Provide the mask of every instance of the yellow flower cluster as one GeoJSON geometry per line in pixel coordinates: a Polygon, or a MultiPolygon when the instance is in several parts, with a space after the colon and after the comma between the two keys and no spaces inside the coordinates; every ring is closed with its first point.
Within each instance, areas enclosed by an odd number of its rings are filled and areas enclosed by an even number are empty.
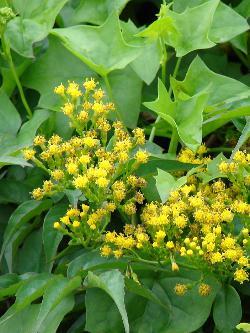
{"type": "Polygon", "coordinates": [[[212,158],[203,156],[203,155],[207,153],[207,149],[205,145],[203,144],[196,150],[198,151],[194,152],[191,149],[187,148],[183,148],[180,152],[177,158],[180,162],[184,163],[199,164],[206,164],[212,160],[210,159],[212,158]]]}
{"type": "Polygon", "coordinates": [[[236,179],[237,183],[241,183],[242,186],[250,186],[250,154],[246,152],[241,151],[237,151],[234,155],[232,160],[230,161],[222,161],[218,166],[219,171],[223,174],[227,175],[231,181],[235,181],[233,180],[236,179]]]}
{"type": "MultiPolygon", "coordinates": [[[[141,215],[142,224],[136,227],[132,226],[126,226],[123,234],[108,233],[105,238],[105,247],[109,251],[102,251],[102,255],[116,254],[118,250],[120,255],[136,252],[141,258],[154,258],[172,262],[172,270],[175,259],[181,256],[201,267],[209,267],[210,271],[215,270],[224,271],[225,275],[234,273],[234,279],[241,283],[248,280],[248,271],[250,267],[249,256],[247,252],[247,247],[249,243],[249,235],[248,228],[250,212],[250,207],[238,188],[220,180],[214,181],[209,184],[202,184],[195,176],[191,176],[187,184],[183,186],[179,190],[173,191],[165,204],[153,202],[146,204],[141,215]],[[246,217],[242,230],[238,232],[234,222],[234,217],[237,213],[246,217]],[[130,232],[126,231],[128,227],[130,232]]],[[[206,294],[206,290],[202,287],[200,294],[206,294]]]]}
{"type": "Polygon", "coordinates": [[[61,96],[65,102],[62,110],[69,118],[75,130],[75,136],[65,142],[59,135],[55,134],[48,140],[42,135],[35,136],[33,147],[23,151],[25,159],[33,161],[37,166],[46,170],[49,175],[49,179],[45,180],[42,187],[34,189],[32,193],[34,199],[40,200],[47,196],[51,197],[56,193],[68,190],[80,191],[84,196],[86,203],[90,206],[88,211],[79,211],[78,215],[66,216],[59,221],[55,222],[55,228],[62,230],[79,239],[81,234],[85,234],[85,243],[88,230],[103,232],[103,224],[114,210],[118,209],[129,216],[136,214],[138,204],[143,204],[144,198],[141,189],[147,184],[143,178],[137,177],[134,173],[139,166],[148,161],[149,155],[142,147],[145,143],[145,136],[143,130],[139,128],[134,129],[131,135],[119,121],[112,124],[107,119],[108,111],[112,109],[113,104],[101,102],[105,92],[96,88],[97,84],[94,79],[84,81],[85,92],[81,91],[79,85],[71,81],[66,88],[62,85],[55,88],[55,93],[61,96]],[[88,114],[84,123],[79,117],[82,113],[82,107],[88,114]]]}

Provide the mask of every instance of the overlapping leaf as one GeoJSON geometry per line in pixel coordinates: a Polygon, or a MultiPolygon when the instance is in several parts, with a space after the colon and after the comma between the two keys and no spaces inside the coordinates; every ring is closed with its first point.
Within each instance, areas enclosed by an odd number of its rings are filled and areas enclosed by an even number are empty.
{"type": "Polygon", "coordinates": [[[93,70],[101,76],[105,76],[112,71],[116,69],[122,69],[136,58],[141,52],[140,48],[130,45],[125,42],[121,32],[121,28],[117,14],[114,11],[108,18],[103,25],[99,26],[80,25],[61,29],[55,29],[51,32],[61,39],[66,48],[67,48],[76,56],[86,64],[93,70]]]}
{"type": "Polygon", "coordinates": [[[99,25],[103,23],[107,18],[111,12],[115,11],[119,14],[129,0],[90,0],[92,1],[85,0],[81,0],[76,3],[72,0],[67,3],[63,9],[60,14],[63,22],[62,22],[64,26],[70,26],[79,24],[83,23],[87,23],[99,25]]]}
{"type": "Polygon", "coordinates": [[[54,24],[56,16],[67,1],[68,0],[46,0],[42,1],[30,0],[29,1],[13,0],[12,4],[14,8],[19,15],[10,21],[7,25],[5,34],[10,43],[11,48],[21,55],[30,58],[34,56],[33,51],[33,44],[45,38],[54,24]]]}
{"type": "Polygon", "coordinates": [[[175,101],[172,101],[163,83],[159,79],[158,84],[158,98],[152,102],[148,102],[144,103],[144,105],[155,112],[170,124],[174,128],[178,131],[179,136],[183,143],[189,147],[193,150],[197,149],[201,142],[202,138],[202,133],[203,111],[205,107],[207,100],[207,92],[202,91],[191,97],[188,97],[183,100],[177,98],[175,101]]]}

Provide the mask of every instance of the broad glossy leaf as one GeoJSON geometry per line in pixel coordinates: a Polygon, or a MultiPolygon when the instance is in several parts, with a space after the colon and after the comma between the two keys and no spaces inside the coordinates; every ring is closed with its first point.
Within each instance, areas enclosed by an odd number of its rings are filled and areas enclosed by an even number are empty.
{"type": "MultiPolygon", "coordinates": [[[[46,317],[41,324],[39,332],[34,330],[33,332],[42,333],[54,333],[58,332],[58,328],[67,313],[68,314],[73,308],[75,303],[73,294],[70,294],[62,299],[62,301],[54,307],[46,317]]],[[[42,306],[43,305],[41,305],[39,313],[40,313],[42,306]]],[[[37,321],[34,326],[35,328],[37,323],[37,321]]]]}
{"type": "Polygon", "coordinates": [[[19,274],[23,274],[27,272],[36,272],[38,273],[43,271],[44,261],[45,260],[42,245],[42,231],[41,229],[33,231],[29,236],[25,238],[23,246],[21,247],[17,253],[17,264],[15,268],[15,269],[19,274]]]}
{"type": "Polygon", "coordinates": [[[41,304],[40,310],[37,318],[35,327],[34,332],[40,332],[41,328],[46,324],[45,319],[55,307],[59,305],[66,297],[71,295],[76,289],[80,287],[81,283],[81,279],[79,276],[72,278],[74,279],[69,280],[61,276],[59,276],[54,278],[52,282],[48,286],[45,291],[43,296],[43,300],[41,304]]]}
{"type": "Polygon", "coordinates": [[[14,238],[16,231],[26,223],[30,221],[33,218],[49,208],[52,204],[51,200],[39,201],[30,200],[25,202],[18,207],[11,216],[10,218],[4,234],[4,239],[1,252],[1,259],[7,245],[9,246],[14,238]]]}
{"type": "Polygon", "coordinates": [[[60,243],[63,237],[62,233],[61,233],[54,229],[53,225],[57,220],[64,215],[67,209],[68,205],[64,204],[58,204],[50,209],[46,215],[44,220],[43,229],[43,241],[46,260],[47,268],[49,272],[50,272],[53,266],[53,258],[55,257],[57,250],[58,246],[60,243]]]}
{"type": "Polygon", "coordinates": [[[177,13],[170,10],[168,15],[173,19],[176,29],[176,33],[170,34],[165,37],[165,42],[175,48],[177,57],[181,57],[192,51],[199,49],[203,49],[210,48],[216,44],[209,38],[209,33],[214,14],[219,3],[219,0],[210,0],[198,6],[192,8],[188,8],[182,13],[177,13]]]}
{"type": "Polygon", "coordinates": [[[162,53],[159,40],[146,39],[142,38],[136,37],[135,36],[140,30],[135,26],[133,22],[129,20],[128,22],[121,22],[122,29],[124,38],[129,43],[136,46],[140,47],[142,51],[140,55],[134,60],[129,64],[132,68],[142,80],[148,84],[152,82],[156,75],[159,69],[162,53]]]}
{"type": "Polygon", "coordinates": [[[115,10],[119,14],[125,6],[129,0],[90,0],[92,1],[85,0],[81,0],[76,3],[71,0],[65,5],[60,14],[64,26],[69,26],[76,25],[82,23],[87,23],[99,25],[105,22],[108,16],[115,10]]]}
{"type": "Polygon", "coordinates": [[[31,164],[26,161],[23,157],[4,156],[1,156],[0,159],[0,167],[2,167],[6,165],[19,165],[23,167],[26,166],[32,166],[31,164]]]}
{"type": "Polygon", "coordinates": [[[7,134],[2,136],[2,141],[0,149],[0,166],[10,164],[19,164],[23,166],[27,165],[28,166],[27,162],[23,158],[21,153],[20,155],[20,150],[31,145],[37,130],[44,121],[48,118],[49,114],[48,110],[36,110],[32,118],[23,124],[19,131],[17,135],[11,134],[7,134]]]}
{"type": "Polygon", "coordinates": [[[150,109],[157,113],[160,117],[168,122],[172,127],[176,129],[182,142],[192,150],[196,150],[200,144],[202,139],[202,133],[203,111],[205,107],[207,100],[207,92],[201,92],[191,97],[192,98],[187,97],[183,100],[179,99],[177,95],[175,102],[170,99],[168,92],[162,82],[159,79],[158,84],[158,98],[152,102],[147,102],[143,104],[150,109]]]}
{"type": "Polygon", "coordinates": [[[85,330],[94,333],[108,333],[112,332],[119,333],[124,333],[124,328],[122,320],[119,312],[116,305],[112,299],[107,293],[100,289],[95,288],[87,289],[85,301],[86,309],[86,323],[85,330]],[[96,311],[97,307],[98,303],[98,311],[96,311]]]}
{"type": "MultiPolygon", "coordinates": [[[[219,3],[212,18],[211,26],[208,32],[208,37],[212,42],[217,43],[221,43],[229,40],[245,31],[249,29],[247,21],[233,9],[222,2],[219,3]]],[[[189,8],[193,8],[204,4],[204,0],[174,0],[174,10],[178,12],[183,12],[189,8]]]]}
{"type": "Polygon", "coordinates": [[[51,278],[49,275],[44,273],[45,274],[39,274],[32,277],[24,282],[18,290],[16,294],[16,298],[15,302],[8,310],[0,319],[0,327],[7,321],[17,313],[22,310],[26,307],[28,306],[35,300],[43,295],[45,289],[49,282],[51,278]]]}
{"type": "Polygon", "coordinates": [[[223,107],[226,102],[230,102],[230,106],[235,101],[247,98],[250,94],[250,88],[244,84],[238,81],[233,79],[216,73],[210,70],[201,59],[197,56],[192,62],[183,81],[179,81],[175,79],[171,79],[171,84],[173,88],[176,97],[183,93],[189,96],[192,96],[206,89],[207,89],[209,95],[207,103],[210,106],[219,106],[223,107]]]}
{"type": "Polygon", "coordinates": [[[7,333],[5,332],[18,333],[22,332],[29,333],[34,333],[33,328],[34,327],[37,316],[40,306],[36,304],[27,307],[14,315],[3,323],[0,323],[0,333],[7,333]]]}
{"type": "Polygon", "coordinates": [[[156,181],[156,187],[162,202],[162,204],[166,202],[171,192],[178,189],[180,187],[186,183],[187,179],[187,177],[181,177],[177,179],[176,179],[169,173],[163,170],[158,169],[158,175],[154,177],[156,181]]]}
{"type": "Polygon", "coordinates": [[[222,2],[220,2],[214,16],[213,21],[211,28],[209,32],[209,38],[216,43],[221,43],[225,42],[242,33],[248,30],[249,26],[246,19],[240,15],[230,7],[222,2]]]}
{"type": "MultiPolygon", "coordinates": [[[[15,333],[35,333],[36,320],[39,313],[40,308],[40,304],[33,304],[28,306],[24,309],[18,312],[12,317],[8,320],[1,324],[0,325],[0,333],[4,333],[8,332],[15,333]]],[[[47,319],[43,322],[39,333],[56,333],[57,329],[61,322],[63,318],[67,313],[71,311],[74,305],[74,299],[72,295],[63,299],[62,302],[55,307],[46,318],[47,319]]]]}
{"type": "Polygon", "coordinates": [[[227,285],[221,288],[216,297],[215,302],[213,308],[213,318],[216,326],[218,330],[224,333],[229,332],[234,329],[236,325],[240,322],[242,315],[241,302],[240,297],[235,289],[231,285],[227,285]]]}
{"type": "Polygon", "coordinates": [[[7,27],[5,33],[6,37],[9,41],[12,49],[21,55],[29,58],[33,57],[33,44],[45,38],[54,24],[57,15],[67,0],[47,0],[41,1],[33,0],[27,1],[13,0],[12,3],[13,6],[20,15],[8,22],[7,27]]]}
{"type": "Polygon", "coordinates": [[[137,297],[128,298],[127,305],[129,316],[133,316],[133,321],[131,324],[131,332],[133,333],[146,331],[151,332],[178,333],[186,333],[193,332],[204,324],[210,313],[211,307],[218,287],[216,283],[213,279],[209,278],[206,282],[212,286],[212,293],[206,297],[199,296],[197,286],[191,288],[183,297],[179,297],[174,293],[174,288],[177,283],[192,283],[199,280],[199,273],[196,271],[185,271],[183,269],[178,273],[170,273],[166,276],[164,273],[159,275],[149,276],[142,280],[152,291],[158,297],[166,304],[170,307],[169,311],[158,305],[145,299],[141,299],[137,297]],[[133,315],[133,310],[135,302],[137,305],[137,313],[133,315]]]}
{"type": "Polygon", "coordinates": [[[14,106],[11,102],[6,94],[2,91],[0,93],[0,115],[1,119],[0,126],[0,143],[4,138],[3,136],[7,134],[9,135],[10,134],[15,135],[17,132],[21,124],[21,120],[20,116],[14,106]]]}
{"type": "Polygon", "coordinates": [[[0,203],[14,203],[19,204],[30,199],[30,193],[31,189],[28,185],[24,184],[21,182],[6,178],[4,178],[0,180],[0,203]]]}
{"type": "Polygon", "coordinates": [[[247,333],[249,333],[250,331],[250,324],[246,323],[240,323],[242,324],[238,324],[236,327],[237,329],[242,330],[247,333]]]}
{"type": "MultiPolygon", "coordinates": [[[[115,105],[117,106],[117,110],[126,126],[130,128],[136,127],[141,107],[142,80],[138,76],[128,65],[125,69],[117,71],[112,72],[109,77],[115,105]]],[[[115,114],[111,115],[114,120],[115,114]]]]}
{"type": "Polygon", "coordinates": [[[61,39],[65,47],[81,60],[94,71],[103,76],[116,69],[122,69],[136,58],[140,53],[141,49],[130,45],[125,42],[121,32],[121,29],[119,19],[116,13],[114,11],[108,18],[103,25],[97,27],[95,26],[82,25],[60,29],[55,29],[51,32],[61,39]]]}
{"type": "MultiPolygon", "coordinates": [[[[127,314],[124,302],[124,294],[125,296],[124,287],[124,278],[122,274],[117,270],[111,270],[106,272],[99,275],[96,275],[89,271],[86,282],[88,288],[98,288],[104,291],[112,298],[116,305],[121,315],[125,331],[127,333],[129,332],[129,326],[127,314]]],[[[92,332],[98,332],[97,326],[95,326],[99,324],[95,319],[100,319],[95,317],[96,314],[92,312],[88,306],[88,299],[86,301],[87,314],[86,323],[86,328],[92,332]]],[[[88,289],[86,298],[88,298],[88,289]]]]}
{"type": "Polygon", "coordinates": [[[67,276],[70,278],[75,276],[78,274],[82,274],[85,272],[86,275],[88,271],[91,271],[101,269],[124,268],[127,264],[126,260],[118,260],[114,258],[106,258],[101,256],[100,254],[100,250],[98,249],[96,250],[91,250],[93,251],[85,250],[85,253],[77,257],[72,261],[68,264],[67,276]]]}

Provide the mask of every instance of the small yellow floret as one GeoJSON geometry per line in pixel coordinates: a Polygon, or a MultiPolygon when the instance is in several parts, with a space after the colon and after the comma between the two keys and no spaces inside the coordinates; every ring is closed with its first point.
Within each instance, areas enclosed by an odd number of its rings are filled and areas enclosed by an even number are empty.
{"type": "Polygon", "coordinates": [[[149,156],[148,152],[140,150],[135,154],[135,156],[136,162],[141,163],[147,163],[148,161],[149,156]]]}
{"type": "Polygon", "coordinates": [[[249,277],[247,272],[243,269],[237,269],[234,274],[234,280],[240,283],[241,285],[244,282],[249,280],[249,277]]]}
{"type": "Polygon", "coordinates": [[[54,88],[54,93],[58,95],[63,96],[65,93],[65,86],[61,83],[60,85],[54,88]]]}

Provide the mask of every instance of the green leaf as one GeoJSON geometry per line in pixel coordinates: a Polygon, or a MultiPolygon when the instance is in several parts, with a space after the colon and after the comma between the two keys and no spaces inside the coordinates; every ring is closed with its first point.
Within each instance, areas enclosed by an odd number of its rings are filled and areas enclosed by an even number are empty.
{"type": "Polygon", "coordinates": [[[227,285],[220,289],[216,297],[215,302],[213,308],[213,316],[215,324],[218,330],[224,333],[228,332],[234,329],[236,325],[240,322],[242,316],[241,301],[239,296],[236,290],[230,285],[227,285]]]}
{"type": "MultiPolygon", "coordinates": [[[[231,156],[232,158],[236,152],[240,149],[245,142],[249,139],[250,135],[250,117],[246,117],[246,124],[242,131],[242,132],[234,149],[231,156]]],[[[249,108],[250,110],[250,107],[249,108]]]]}
{"type": "MultiPolygon", "coordinates": [[[[117,71],[112,72],[109,76],[110,83],[113,95],[114,100],[113,101],[117,107],[117,109],[122,118],[124,123],[127,127],[132,128],[136,127],[141,107],[142,81],[128,65],[125,69],[117,71]],[[126,94],[124,93],[126,90],[126,94]]],[[[112,119],[115,119],[115,115],[113,115],[112,119]]]]}
{"type": "Polygon", "coordinates": [[[86,307],[86,324],[85,329],[92,333],[108,333],[112,332],[119,333],[124,333],[124,328],[122,320],[119,312],[116,305],[112,299],[107,293],[100,289],[94,288],[92,289],[88,289],[86,293],[85,303],[86,307]],[[98,303],[98,311],[96,311],[97,305],[98,303]]]}
{"type": "Polygon", "coordinates": [[[207,164],[207,168],[206,172],[201,172],[196,175],[201,178],[203,182],[203,183],[207,183],[217,178],[221,178],[225,177],[225,175],[219,172],[218,165],[223,161],[227,161],[226,157],[221,153],[211,160],[212,161],[207,164]]]}
{"type": "Polygon", "coordinates": [[[23,245],[19,250],[17,253],[17,267],[15,267],[15,271],[16,271],[20,274],[22,274],[26,272],[41,272],[43,267],[44,257],[42,250],[43,250],[42,245],[42,230],[40,229],[32,232],[25,240],[23,245]]]}
{"type": "Polygon", "coordinates": [[[176,179],[169,173],[163,170],[158,169],[158,175],[154,177],[156,181],[156,187],[160,196],[162,203],[166,202],[169,196],[172,191],[176,190],[186,183],[187,179],[187,177],[186,176],[176,179]]]}
{"type": "Polygon", "coordinates": [[[182,272],[176,273],[164,273],[156,275],[148,275],[144,278],[142,280],[162,302],[170,307],[170,310],[168,311],[154,302],[151,302],[146,299],[138,298],[137,296],[129,297],[126,303],[129,315],[133,318],[131,325],[131,332],[153,332],[176,333],[186,333],[193,332],[197,329],[202,326],[209,316],[211,308],[218,286],[215,280],[209,277],[206,282],[213,288],[211,293],[208,297],[203,297],[199,295],[197,286],[194,286],[182,297],[175,295],[174,288],[177,283],[192,284],[199,279],[199,272],[190,270],[189,271],[182,269],[182,272]],[[136,315],[134,312],[134,304],[137,304],[137,308],[136,315]]]}
{"type": "Polygon", "coordinates": [[[192,150],[196,150],[201,143],[202,139],[202,133],[203,111],[205,107],[207,100],[207,92],[201,92],[195,95],[190,98],[188,97],[184,100],[178,99],[177,95],[174,103],[170,98],[168,92],[163,83],[159,79],[158,84],[158,98],[152,102],[147,102],[143,104],[150,109],[157,113],[160,117],[168,122],[172,127],[177,129],[178,134],[183,143],[192,150]]]}
{"type": "Polygon", "coordinates": [[[39,333],[45,322],[46,317],[51,313],[55,307],[63,301],[63,299],[72,294],[76,289],[80,287],[81,283],[81,279],[79,276],[72,278],[74,279],[69,280],[63,277],[58,276],[54,278],[52,282],[46,289],[43,296],[43,301],[42,301],[39,313],[37,317],[34,333],[38,331],[39,333]]]}
{"type": "Polygon", "coordinates": [[[108,18],[103,25],[97,27],[95,26],[84,25],[52,30],[53,34],[62,39],[64,46],[94,71],[100,75],[105,76],[112,71],[116,69],[121,69],[125,67],[139,55],[140,49],[130,45],[125,42],[121,32],[121,29],[119,19],[116,13],[114,11],[108,18]]]}
{"type": "Polygon", "coordinates": [[[0,328],[3,324],[3,323],[7,321],[17,313],[22,310],[26,307],[30,305],[33,301],[42,296],[44,291],[46,287],[50,281],[51,277],[48,274],[45,273],[36,275],[25,281],[23,283],[18,290],[16,294],[16,298],[15,302],[8,310],[0,319],[0,328]]]}
{"type": "Polygon", "coordinates": [[[17,132],[21,124],[21,120],[20,116],[14,106],[10,101],[6,94],[2,91],[0,91],[0,115],[1,119],[0,126],[0,144],[4,138],[5,135],[16,135],[17,132]]]}
{"type": "Polygon", "coordinates": [[[4,238],[0,256],[1,259],[2,257],[7,246],[8,245],[9,247],[14,240],[15,238],[15,233],[25,224],[31,220],[36,216],[39,215],[50,207],[52,203],[51,200],[39,201],[30,200],[25,202],[18,207],[11,216],[10,218],[4,234],[4,238]]]}
{"type": "Polygon", "coordinates": [[[154,40],[135,37],[139,30],[130,19],[128,22],[121,22],[122,29],[124,38],[128,43],[141,48],[141,54],[134,60],[129,64],[132,68],[141,79],[149,85],[154,79],[159,69],[162,55],[160,44],[159,40],[154,40]]]}
{"type": "Polygon", "coordinates": [[[192,51],[199,49],[204,49],[209,48],[214,46],[215,44],[209,37],[209,33],[214,15],[217,7],[219,3],[219,0],[210,0],[198,6],[192,8],[188,8],[182,13],[178,13],[170,11],[168,15],[173,19],[176,29],[176,33],[170,34],[165,38],[165,42],[175,48],[177,57],[181,57],[192,51]]]}
{"type": "Polygon", "coordinates": [[[73,1],[69,1],[64,7],[60,13],[61,18],[64,26],[69,26],[76,25],[80,23],[88,23],[96,25],[101,25],[114,10],[119,14],[125,6],[129,0],[94,0],[90,1],[86,0],[79,0],[76,5],[73,1]]]}
{"type": "Polygon", "coordinates": [[[126,267],[127,262],[122,260],[118,260],[114,258],[106,258],[101,256],[99,251],[101,250],[98,249],[90,251],[86,250],[85,249],[85,253],[77,257],[72,261],[68,264],[67,276],[70,278],[83,273],[87,274],[88,271],[103,269],[122,268],[126,267]]]}
{"type": "MultiPolygon", "coordinates": [[[[40,330],[36,332],[38,333],[54,333],[58,332],[58,328],[64,318],[65,315],[70,312],[73,308],[75,303],[73,294],[72,294],[63,298],[61,302],[53,308],[49,314],[46,317],[41,324],[40,330]]],[[[32,333],[37,331],[33,329],[32,333]]],[[[35,328],[37,323],[37,321],[34,326],[35,328]]],[[[39,312],[40,313],[41,309],[39,312]]],[[[37,315],[36,318],[38,317],[37,315]]]]}
{"type": "Polygon", "coordinates": [[[213,42],[217,43],[221,43],[225,42],[242,33],[248,30],[249,26],[246,19],[240,15],[230,7],[222,2],[220,2],[215,13],[212,24],[211,29],[209,32],[209,37],[213,42]]]}
{"type": "Polygon", "coordinates": [[[0,324],[0,333],[4,333],[8,332],[15,333],[34,333],[33,328],[34,327],[38,312],[39,312],[39,306],[40,305],[37,304],[27,307],[14,315],[3,323],[0,324]]]}
{"type": "Polygon", "coordinates": [[[0,167],[2,167],[6,165],[18,165],[23,166],[21,167],[27,166],[31,167],[32,165],[25,160],[25,159],[21,157],[5,156],[1,156],[0,159],[0,167]]]}
{"type": "MultiPolygon", "coordinates": [[[[247,21],[233,9],[222,2],[219,3],[212,18],[211,26],[208,32],[208,37],[212,42],[217,43],[222,43],[227,41],[249,29],[247,21]]],[[[174,10],[178,12],[182,12],[187,9],[194,8],[203,4],[205,2],[202,0],[174,0],[174,10]]]]}
{"type": "MultiPolygon", "coordinates": [[[[0,180],[0,203],[14,203],[19,204],[30,199],[30,193],[29,193],[31,190],[30,186],[27,185],[22,182],[6,178],[0,180]]],[[[0,159],[0,164],[1,162],[1,157],[0,159]]],[[[20,160],[19,163],[17,164],[20,164],[20,160]]],[[[31,166],[30,164],[27,165],[31,166]]]]}
{"type": "Polygon", "coordinates": [[[48,110],[36,110],[32,118],[28,121],[23,124],[19,131],[17,135],[7,135],[7,134],[3,136],[3,141],[0,148],[0,166],[11,164],[18,164],[24,166],[28,164],[21,156],[17,156],[20,150],[31,145],[37,130],[44,121],[48,118],[49,114],[48,110]]]}
{"type": "Polygon", "coordinates": [[[62,233],[61,233],[54,229],[53,224],[54,222],[58,221],[60,217],[62,217],[65,213],[67,209],[68,205],[64,204],[58,204],[50,209],[46,215],[44,220],[43,229],[43,239],[44,249],[48,271],[50,272],[53,266],[53,259],[56,255],[57,249],[63,237],[62,233]]]}
{"type": "Polygon", "coordinates": [[[53,26],[57,15],[66,2],[68,0],[50,0],[40,1],[32,0],[28,2],[19,0],[13,0],[12,4],[20,16],[16,17],[7,23],[7,27],[5,33],[6,38],[9,40],[11,48],[21,55],[30,58],[34,57],[33,52],[33,43],[40,41],[46,37],[53,26]]]}
{"type": "MultiPolygon", "coordinates": [[[[4,333],[8,332],[15,333],[32,333],[36,332],[35,329],[36,325],[36,321],[40,308],[40,304],[33,304],[18,312],[12,317],[0,325],[0,333],[4,333]]],[[[46,319],[43,323],[39,333],[56,333],[57,329],[63,318],[67,313],[71,311],[74,305],[74,299],[72,295],[70,295],[62,300],[62,302],[55,307],[46,318],[46,319]]]]}
{"type": "Polygon", "coordinates": [[[168,304],[164,304],[150,289],[143,285],[137,282],[130,278],[125,278],[125,281],[126,289],[130,292],[143,297],[165,308],[167,311],[170,310],[168,304]]]}
{"type": "Polygon", "coordinates": [[[206,89],[208,91],[209,95],[207,103],[209,107],[219,106],[224,107],[226,102],[230,103],[244,99],[250,96],[250,89],[244,84],[238,81],[233,79],[216,73],[209,69],[201,59],[197,56],[192,62],[183,81],[179,81],[172,78],[171,83],[176,98],[180,94],[184,93],[189,96],[192,96],[205,90],[206,89]]]}
{"type": "MultiPolygon", "coordinates": [[[[101,289],[107,293],[111,297],[115,303],[121,315],[124,327],[126,333],[129,333],[129,326],[127,314],[124,302],[124,278],[122,274],[117,270],[111,270],[101,274],[98,276],[89,271],[86,283],[88,288],[97,288],[101,289]]],[[[99,324],[98,321],[99,318],[96,317],[97,313],[95,313],[89,308],[88,303],[88,296],[89,290],[87,290],[87,294],[86,305],[87,312],[86,329],[94,333],[98,331],[97,325],[99,324]]]]}
{"type": "Polygon", "coordinates": [[[247,333],[249,333],[250,331],[250,324],[246,323],[243,323],[239,324],[235,327],[239,330],[242,330],[247,333]]]}

